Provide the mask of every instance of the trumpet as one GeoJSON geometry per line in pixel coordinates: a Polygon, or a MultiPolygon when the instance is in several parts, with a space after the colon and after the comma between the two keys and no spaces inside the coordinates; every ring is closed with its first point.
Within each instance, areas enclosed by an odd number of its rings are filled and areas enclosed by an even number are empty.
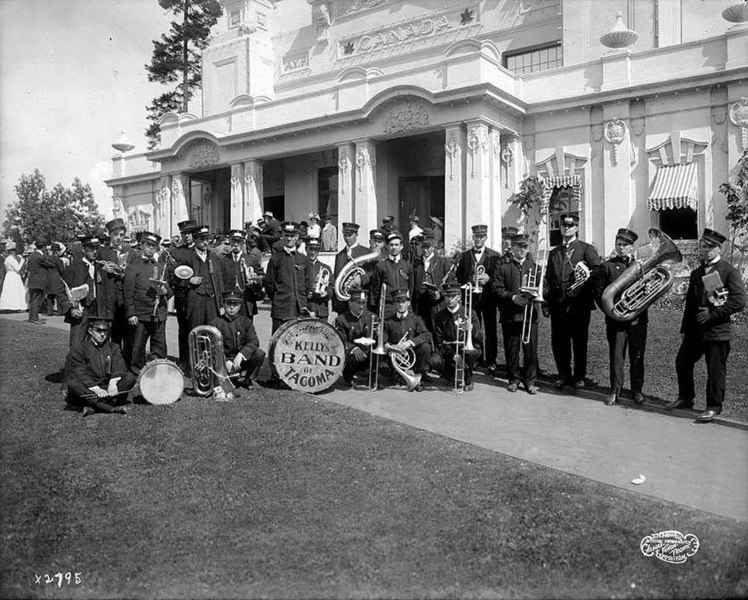
{"type": "Polygon", "coordinates": [[[124,277],[125,267],[113,261],[100,260],[96,260],[95,263],[108,272],[110,272],[114,275],[118,277],[124,277]]]}
{"type": "Polygon", "coordinates": [[[320,269],[315,279],[313,290],[312,294],[319,296],[325,296],[327,293],[327,289],[329,285],[330,277],[330,270],[320,266],[320,269]]]}

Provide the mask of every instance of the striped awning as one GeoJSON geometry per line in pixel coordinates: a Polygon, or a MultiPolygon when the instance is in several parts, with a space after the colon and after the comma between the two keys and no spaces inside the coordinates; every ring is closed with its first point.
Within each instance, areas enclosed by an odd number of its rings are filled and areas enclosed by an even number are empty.
{"type": "Polygon", "coordinates": [[[548,200],[552,194],[555,188],[570,187],[571,191],[572,199],[579,200],[581,196],[581,179],[579,175],[562,175],[564,176],[543,177],[542,180],[545,184],[545,188],[544,193],[546,197],[544,200],[548,200]]]}
{"type": "Polygon", "coordinates": [[[698,205],[697,190],[698,176],[696,163],[690,163],[658,167],[654,184],[648,200],[648,209],[653,210],[660,210],[689,207],[696,211],[698,205]]]}

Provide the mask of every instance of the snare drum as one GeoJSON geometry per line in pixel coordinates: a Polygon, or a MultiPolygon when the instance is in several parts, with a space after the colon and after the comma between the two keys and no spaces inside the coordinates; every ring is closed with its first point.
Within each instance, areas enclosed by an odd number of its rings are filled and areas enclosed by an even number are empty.
{"type": "Polygon", "coordinates": [[[148,362],[140,371],[138,382],[141,394],[148,403],[155,405],[171,404],[179,400],[184,389],[183,372],[177,365],[167,359],[155,359],[148,362]]]}

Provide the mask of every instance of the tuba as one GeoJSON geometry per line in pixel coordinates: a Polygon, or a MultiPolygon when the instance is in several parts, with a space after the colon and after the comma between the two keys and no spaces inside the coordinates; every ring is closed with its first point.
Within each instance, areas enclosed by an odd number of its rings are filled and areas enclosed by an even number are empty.
{"type": "Polygon", "coordinates": [[[661,263],[668,261],[682,262],[682,254],[670,237],[656,229],[649,229],[649,235],[654,252],[648,259],[634,261],[618,278],[605,288],[601,301],[601,307],[607,316],[616,321],[624,322],[633,320],[653,302],[669,290],[673,282],[673,276],[669,267],[661,263]]]}
{"type": "Polygon", "coordinates": [[[198,395],[206,397],[215,392],[216,398],[229,399],[233,396],[234,387],[227,373],[222,334],[216,327],[208,325],[202,325],[194,328],[189,334],[188,341],[193,387],[198,395]]]}
{"type": "Polygon", "coordinates": [[[334,288],[336,296],[339,300],[344,302],[350,300],[350,289],[356,276],[362,277],[365,272],[361,265],[380,260],[381,255],[378,250],[353,259],[345,264],[336,278],[334,288]]]}

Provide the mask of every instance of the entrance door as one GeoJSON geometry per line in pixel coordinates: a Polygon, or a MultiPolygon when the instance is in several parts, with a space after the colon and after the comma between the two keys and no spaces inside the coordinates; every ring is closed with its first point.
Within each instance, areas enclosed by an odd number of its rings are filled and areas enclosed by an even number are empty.
{"type": "Polygon", "coordinates": [[[409,227],[409,220],[412,215],[419,216],[421,228],[431,227],[430,216],[438,217],[444,222],[444,176],[419,176],[417,177],[401,177],[399,181],[399,197],[400,201],[399,224],[402,234],[407,234],[409,227]]]}

